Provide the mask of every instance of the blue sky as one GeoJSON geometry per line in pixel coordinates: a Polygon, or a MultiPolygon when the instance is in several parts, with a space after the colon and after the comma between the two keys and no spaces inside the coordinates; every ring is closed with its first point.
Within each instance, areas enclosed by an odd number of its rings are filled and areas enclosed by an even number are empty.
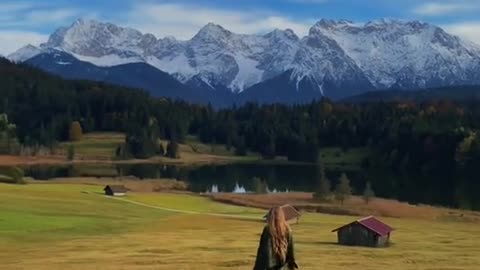
{"type": "Polygon", "coordinates": [[[25,0],[0,0],[0,54],[5,55],[26,44],[30,43],[37,45],[45,41],[52,32],[59,27],[70,25],[76,18],[84,18],[110,22],[152,33],[158,37],[174,36],[180,39],[187,39],[194,35],[202,26],[209,22],[217,23],[232,31],[242,33],[262,33],[277,28],[283,29],[291,28],[300,36],[305,35],[313,24],[322,18],[339,19],[347,19],[358,22],[364,22],[381,18],[412,19],[420,20],[440,25],[450,32],[480,44],[480,0],[307,0],[140,0],[51,0],[47,1],[25,0]]]}

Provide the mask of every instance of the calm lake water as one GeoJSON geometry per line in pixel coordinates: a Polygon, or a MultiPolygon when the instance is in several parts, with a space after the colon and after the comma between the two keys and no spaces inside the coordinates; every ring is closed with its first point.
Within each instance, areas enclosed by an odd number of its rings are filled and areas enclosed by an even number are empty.
{"type": "MultiPolygon", "coordinates": [[[[249,192],[257,190],[258,181],[253,178],[262,179],[267,185],[269,191],[278,192],[304,191],[309,192],[314,191],[320,174],[319,167],[312,165],[292,165],[248,164],[210,165],[189,167],[152,164],[106,165],[93,164],[89,165],[83,164],[72,166],[33,166],[24,168],[26,176],[41,180],[46,180],[58,177],[107,177],[134,176],[141,179],[172,178],[187,182],[192,192],[249,192]]],[[[477,195],[480,191],[479,186],[471,187],[450,185],[446,186],[438,186],[438,177],[429,179],[424,176],[404,175],[400,176],[386,172],[359,170],[340,170],[326,168],[326,174],[334,186],[342,172],[346,173],[351,182],[354,193],[361,194],[367,181],[371,181],[376,194],[381,197],[401,200],[416,204],[420,203],[480,209],[480,199],[477,195]]]]}
{"type": "MultiPolygon", "coordinates": [[[[83,164],[71,166],[35,166],[25,167],[25,175],[40,180],[47,180],[60,177],[107,177],[134,176],[140,179],[173,178],[189,183],[191,190],[195,192],[200,192],[211,191],[213,186],[220,192],[234,192],[236,187],[244,188],[247,192],[255,190],[255,182],[254,178],[258,178],[264,181],[270,190],[285,191],[310,191],[314,190],[318,173],[318,167],[311,165],[273,165],[241,164],[219,165],[191,166],[193,167],[150,164],[127,164],[109,165],[83,164]]],[[[351,180],[354,187],[361,188],[363,184],[362,178],[358,172],[347,172],[351,180]]],[[[328,170],[327,174],[330,178],[335,179],[339,177],[340,171],[328,170]]]]}

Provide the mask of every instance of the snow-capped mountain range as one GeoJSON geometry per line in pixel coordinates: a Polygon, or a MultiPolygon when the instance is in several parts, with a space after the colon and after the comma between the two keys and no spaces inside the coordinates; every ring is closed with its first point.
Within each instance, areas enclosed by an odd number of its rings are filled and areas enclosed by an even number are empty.
{"type": "MultiPolygon", "coordinates": [[[[169,74],[182,83],[200,91],[226,89],[235,95],[256,96],[252,91],[266,91],[274,95],[275,90],[270,88],[286,87],[292,96],[301,94],[304,89],[319,96],[324,95],[337,98],[374,89],[412,89],[455,85],[480,84],[480,47],[449,34],[437,26],[417,21],[381,20],[360,24],[344,20],[321,20],[312,27],[307,36],[300,38],[291,30],[277,30],[261,35],[236,34],[212,23],[205,26],[190,40],[182,41],[169,37],[157,39],[154,35],[108,23],[79,19],[70,26],[58,29],[50,37],[48,41],[38,47],[27,45],[9,56],[12,61],[27,62],[44,54],[67,54],[82,62],[90,63],[98,67],[111,67],[136,63],[145,63],[169,74]],[[278,78],[284,78],[281,83],[278,78]]],[[[55,57],[48,60],[64,66],[72,63],[55,57]]],[[[42,69],[42,62],[37,59],[35,63],[42,69]]]]}

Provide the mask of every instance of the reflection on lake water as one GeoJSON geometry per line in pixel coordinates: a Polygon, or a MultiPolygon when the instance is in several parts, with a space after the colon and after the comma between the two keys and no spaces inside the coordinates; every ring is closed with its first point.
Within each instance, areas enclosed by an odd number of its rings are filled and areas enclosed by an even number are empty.
{"type": "MultiPolygon", "coordinates": [[[[232,190],[220,190],[220,189],[217,184],[212,184],[211,188],[207,189],[207,193],[218,193],[222,192],[227,193],[244,194],[251,193],[255,193],[255,190],[247,190],[244,186],[239,184],[240,183],[236,183],[234,189],[232,190]]],[[[266,189],[266,193],[289,193],[290,191],[288,188],[283,191],[280,191],[275,188],[272,190],[270,190],[267,185],[266,189]]]]}
{"type": "MultiPolygon", "coordinates": [[[[259,191],[259,180],[262,184],[262,190],[272,193],[296,191],[301,192],[311,192],[315,190],[320,173],[319,167],[312,165],[294,165],[250,164],[208,165],[190,167],[153,164],[90,164],[92,165],[83,164],[71,166],[35,166],[25,167],[25,175],[40,180],[62,177],[116,177],[133,176],[140,179],[152,179],[167,178],[180,180],[188,183],[191,191],[200,193],[207,192],[215,193],[220,192],[247,193],[259,191]]],[[[450,206],[460,206],[467,205],[473,209],[480,209],[480,200],[479,196],[468,196],[464,194],[476,194],[471,190],[479,187],[466,187],[455,184],[439,187],[437,183],[438,178],[414,175],[396,175],[390,172],[358,169],[344,171],[326,168],[326,174],[334,187],[342,171],[348,174],[354,194],[362,194],[366,181],[371,181],[377,196],[397,199],[415,204],[420,203],[450,206]]],[[[453,178],[451,183],[456,183],[453,178]]]]}
{"type": "Polygon", "coordinates": [[[242,194],[247,193],[246,189],[244,188],[246,187],[240,186],[237,182],[236,184],[233,191],[231,192],[236,193],[242,194]]]}
{"type": "MultiPolygon", "coordinates": [[[[82,164],[71,166],[33,166],[24,168],[26,176],[41,180],[63,177],[116,177],[133,176],[140,179],[148,179],[171,178],[187,182],[193,192],[224,192],[245,193],[255,191],[256,187],[255,179],[259,179],[266,185],[266,189],[270,192],[301,191],[311,191],[315,188],[318,171],[317,167],[312,165],[275,165],[253,164],[210,165],[189,167],[146,164],[121,164],[115,165],[82,164]]],[[[347,172],[355,189],[361,190],[363,183],[362,182],[361,172],[347,172]]],[[[328,170],[327,175],[332,179],[337,179],[341,171],[328,170]]]]}

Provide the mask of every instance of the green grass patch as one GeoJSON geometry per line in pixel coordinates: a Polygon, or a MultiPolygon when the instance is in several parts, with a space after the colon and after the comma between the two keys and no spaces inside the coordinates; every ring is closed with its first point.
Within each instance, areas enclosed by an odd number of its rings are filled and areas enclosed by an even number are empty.
{"type": "Polygon", "coordinates": [[[51,240],[93,234],[111,233],[129,229],[136,226],[167,215],[170,213],[125,204],[102,196],[102,186],[51,184],[35,184],[19,186],[0,184],[0,238],[11,239],[22,237],[29,239],[51,240]]]}
{"type": "Polygon", "coordinates": [[[326,166],[330,167],[345,168],[345,169],[352,168],[359,168],[363,160],[369,157],[371,153],[368,148],[352,148],[344,151],[340,148],[334,147],[329,148],[322,148],[320,151],[320,159],[326,166]]]}
{"type": "MultiPolygon", "coordinates": [[[[74,142],[67,142],[60,144],[58,149],[60,153],[66,154],[70,145],[74,145],[75,155],[75,159],[110,160],[114,159],[115,154],[117,147],[123,144],[125,140],[125,135],[120,133],[93,133],[84,135],[80,141],[74,142]]],[[[259,156],[253,153],[250,153],[246,156],[235,156],[233,147],[229,150],[223,144],[205,144],[199,141],[196,136],[187,136],[185,143],[179,145],[181,158],[179,161],[185,162],[185,163],[209,160],[213,160],[217,157],[228,157],[229,161],[234,162],[247,162],[259,160],[259,156]]],[[[168,141],[162,140],[161,142],[166,150],[168,141]]]]}
{"type": "Polygon", "coordinates": [[[96,157],[105,159],[109,159],[113,158],[115,154],[116,148],[124,142],[125,138],[124,134],[118,133],[93,133],[84,135],[80,141],[62,143],[60,146],[60,150],[66,153],[69,145],[73,145],[75,149],[75,153],[76,157],[81,156],[96,157]]]}
{"type": "Polygon", "coordinates": [[[24,177],[24,173],[22,169],[17,167],[11,166],[0,166],[0,183],[22,184],[24,184],[25,183],[23,177],[24,177]]]}
{"type": "Polygon", "coordinates": [[[222,156],[226,156],[235,157],[239,160],[248,160],[257,159],[258,161],[259,155],[252,152],[248,152],[246,156],[240,157],[235,156],[235,149],[233,146],[229,149],[227,149],[226,145],[222,144],[209,144],[203,143],[195,136],[190,135],[186,138],[184,146],[181,150],[189,152],[192,152],[200,154],[205,154],[222,156]]]}
{"type": "Polygon", "coordinates": [[[233,214],[231,215],[243,215],[250,216],[255,215],[261,217],[264,211],[256,209],[238,206],[223,204],[213,201],[207,197],[187,195],[177,194],[131,194],[128,199],[134,201],[143,203],[154,206],[178,209],[178,210],[189,211],[204,213],[233,214]]]}
{"type": "Polygon", "coordinates": [[[200,142],[196,136],[187,136],[185,143],[185,145],[189,147],[191,149],[184,149],[184,151],[193,151],[194,153],[203,154],[219,155],[224,156],[234,156],[234,150],[233,146],[229,151],[224,144],[207,144],[200,142]]]}

